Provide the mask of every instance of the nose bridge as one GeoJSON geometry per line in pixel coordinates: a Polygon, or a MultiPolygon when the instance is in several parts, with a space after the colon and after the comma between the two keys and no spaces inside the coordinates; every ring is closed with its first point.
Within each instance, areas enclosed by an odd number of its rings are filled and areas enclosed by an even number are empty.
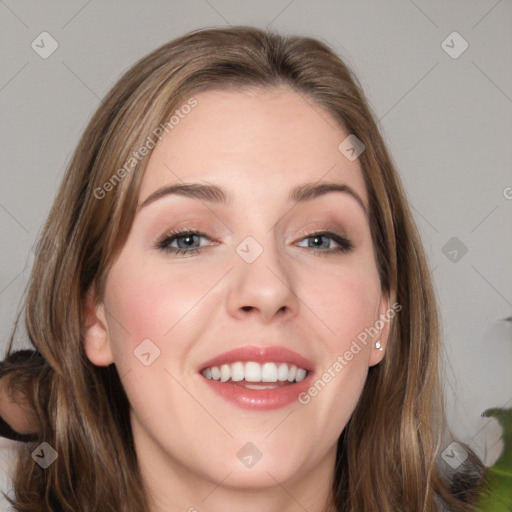
{"type": "Polygon", "coordinates": [[[230,295],[228,303],[231,314],[238,315],[256,310],[268,321],[279,312],[297,312],[298,302],[295,294],[292,271],[285,263],[286,256],[283,252],[284,246],[279,240],[274,229],[269,230],[260,224],[261,229],[251,231],[236,247],[235,268],[230,277],[230,295]]]}

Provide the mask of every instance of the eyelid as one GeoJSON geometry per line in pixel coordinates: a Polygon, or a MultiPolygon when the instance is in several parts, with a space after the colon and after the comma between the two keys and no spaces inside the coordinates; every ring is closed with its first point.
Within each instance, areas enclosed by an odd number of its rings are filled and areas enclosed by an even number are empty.
{"type": "Polygon", "coordinates": [[[329,222],[327,223],[318,223],[318,225],[312,228],[306,230],[306,233],[300,235],[300,239],[316,235],[324,234],[327,235],[334,235],[345,240],[350,241],[353,239],[349,236],[345,229],[338,225],[334,225],[329,222]]]}
{"type": "Polygon", "coordinates": [[[311,236],[324,234],[329,235],[335,235],[341,238],[349,238],[343,233],[336,229],[325,227],[321,227],[323,228],[316,228],[310,231],[307,231],[305,234],[301,235],[300,239],[306,238],[311,236]]]}

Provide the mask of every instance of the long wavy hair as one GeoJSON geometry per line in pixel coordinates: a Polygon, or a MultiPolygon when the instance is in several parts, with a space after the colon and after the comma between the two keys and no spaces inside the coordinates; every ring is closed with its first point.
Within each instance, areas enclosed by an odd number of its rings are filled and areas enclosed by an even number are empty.
{"type": "MultiPolygon", "coordinates": [[[[139,188],[150,155],[135,159],[136,150],[156,140],[157,127],[170,129],[169,118],[199,92],[215,89],[234,90],[288,86],[316,108],[330,114],[344,130],[360,139],[367,149],[359,156],[369,199],[369,219],[382,291],[403,308],[392,320],[385,358],[370,370],[359,403],[339,439],[332,481],[332,499],[337,511],[421,512],[437,510],[441,502],[451,511],[471,511],[482,463],[466,445],[477,476],[459,490],[445,474],[439,460],[443,436],[449,429],[446,424],[440,373],[440,338],[436,300],[422,244],[401,183],[360,84],[350,69],[327,44],[309,37],[284,36],[250,27],[195,30],[158,48],[131,67],[111,89],[88,124],[70,162],[38,242],[37,252],[25,299],[25,323],[30,341],[42,360],[25,368],[19,363],[9,367],[21,377],[29,373],[31,385],[29,394],[42,426],[35,441],[22,444],[13,480],[14,494],[11,503],[15,511],[110,512],[149,512],[149,504],[137,462],[129,416],[129,403],[114,365],[99,367],[89,362],[84,350],[84,307],[86,294],[93,289],[97,301],[102,302],[106,276],[128,236],[137,206],[139,188]],[[58,452],[58,459],[47,469],[39,468],[30,453],[44,440],[58,452]]],[[[18,318],[8,347],[10,353],[18,318]]]]}

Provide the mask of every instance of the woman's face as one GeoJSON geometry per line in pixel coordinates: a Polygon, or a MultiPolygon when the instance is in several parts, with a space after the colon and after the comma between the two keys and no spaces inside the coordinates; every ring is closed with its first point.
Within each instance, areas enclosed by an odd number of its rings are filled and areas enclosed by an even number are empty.
{"type": "Polygon", "coordinates": [[[132,407],[131,418],[140,464],[155,482],[165,474],[167,489],[179,482],[204,481],[206,490],[221,487],[258,489],[286,482],[287,490],[315,474],[323,483],[333,470],[337,440],[355,408],[363,388],[369,366],[378,363],[384,354],[373,346],[378,339],[385,348],[387,325],[380,335],[361,341],[390,306],[381,292],[367,213],[368,199],[359,162],[347,158],[338,147],[348,135],[316,103],[282,87],[253,93],[210,91],[195,95],[197,105],[160,141],[152,153],[140,191],[138,212],[123,250],[108,275],[104,301],[96,309],[96,319],[86,338],[87,355],[95,364],[115,363],[132,407]],[[257,357],[251,351],[224,357],[225,352],[247,347],[258,348],[278,347],[293,351],[299,358],[279,349],[257,357]],[[218,356],[217,364],[226,382],[212,382],[201,373],[218,356]],[[199,183],[208,189],[156,193],[169,186],[199,183]],[[304,381],[292,384],[293,371],[286,373],[293,362],[309,372],[304,381]],[[257,387],[259,369],[268,378],[273,389],[247,389],[245,385],[257,387]],[[347,187],[341,190],[316,189],[316,193],[300,193],[326,183],[347,187]],[[169,235],[177,230],[191,230],[199,234],[169,235]],[[248,378],[233,384],[232,376],[240,378],[242,369],[248,378]]]}

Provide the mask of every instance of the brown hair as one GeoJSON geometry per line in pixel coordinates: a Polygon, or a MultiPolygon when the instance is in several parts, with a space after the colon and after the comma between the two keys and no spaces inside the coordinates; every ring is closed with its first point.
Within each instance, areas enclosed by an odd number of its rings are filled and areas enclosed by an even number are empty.
{"type": "MultiPolygon", "coordinates": [[[[26,326],[30,340],[45,360],[45,368],[34,380],[42,429],[38,441],[47,441],[58,453],[58,459],[44,471],[29,456],[36,444],[30,442],[21,450],[14,480],[14,509],[19,512],[48,510],[73,511],[149,511],[148,504],[137,463],[129,419],[127,399],[114,365],[104,368],[93,365],[85,355],[83,344],[83,312],[86,293],[91,292],[100,302],[108,272],[128,236],[137,205],[139,188],[149,157],[139,159],[126,171],[126,163],[167,121],[174,111],[197,93],[216,88],[232,90],[287,86],[331,115],[349,133],[356,135],[367,148],[359,157],[369,197],[370,223],[382,290],[403,309],[392,321],[386,354],[382,363],[370,368],[363,394],[339,440],[332,484],[332,499],[337,511],[436,511],[440,499],[453,511],[471,511],[472,492],[459,496],[443,475],[437,459],[446,427],[439,371],[440,339],[435,298],[425,255],[403,189],[356,76],[326,44],[308,37],[286,37],[248,27],[197,30],[163,45],[135,64],[113,87],[89,123],[74,153],[42,233],[26,299],[26,326]],[[116,176],[120,177],[103,197],[98,198],[99,191],[116,176]]],[[[467,446],[472,462],[481,470],[481,463],[467,446]]]]}

